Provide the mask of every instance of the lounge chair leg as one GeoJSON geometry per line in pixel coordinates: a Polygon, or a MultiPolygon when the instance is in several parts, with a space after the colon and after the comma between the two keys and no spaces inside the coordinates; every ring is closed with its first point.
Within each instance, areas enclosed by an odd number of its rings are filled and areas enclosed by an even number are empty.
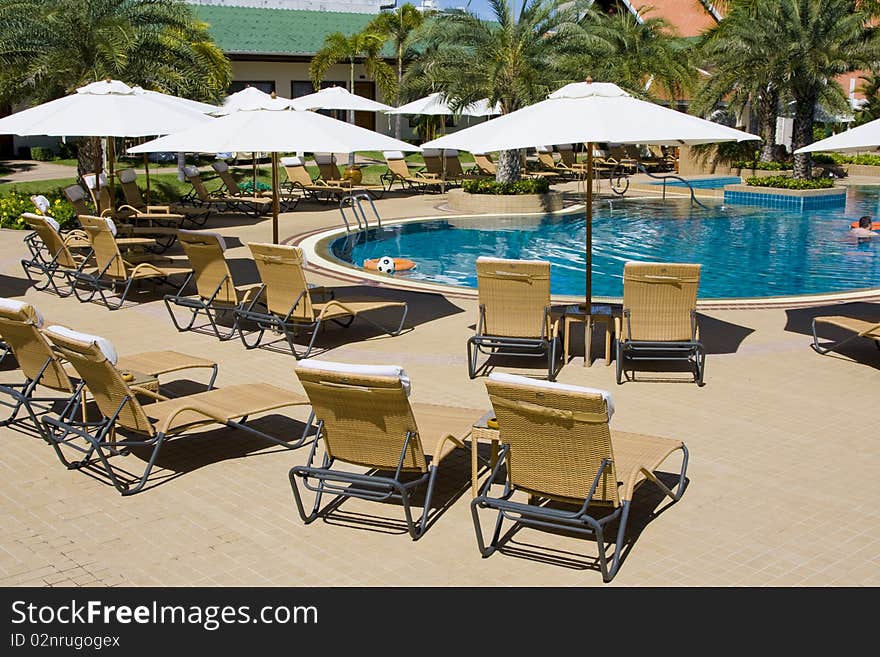
{"type": "Polygon", "coordinates": [[[468,363],[468,373],[470,379],[476,379],[476,365],[478,354],[473,338],[469,338],[467,341],[468,363]]]}
{"type": "Polygon", "coordinates": [[[618,340],[616,352],[616,357],[615,361],[616,367],[616,382],[618,385],[622,384],[623,364],[624,352],[624,348],[622,342],[618,340]]]}
{"type": "Polygon", "coordinates": [[[410,532],[414,541],[422,536],[426,530],[436,478],[438,468],[435,466],[431,466],[431,471],[425,495],[424,507],[421,519],[417,533],[413,533],[413,527],[410,532]]]}
{"type": "Polygon", "coordinates": [[[698,386],[703,386],[704,384],[705,361],[706,355],[704,347],[701,344],[697,346],[695,365],[695,380],[698,386]]]}

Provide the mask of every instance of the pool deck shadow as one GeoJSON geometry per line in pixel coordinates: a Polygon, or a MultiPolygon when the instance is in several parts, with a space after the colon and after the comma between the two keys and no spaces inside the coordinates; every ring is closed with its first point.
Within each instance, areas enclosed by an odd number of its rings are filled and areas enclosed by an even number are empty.
{"type": "MultiPolygon", "coordinates": [[[[880,303],[856,302],[786,310],[786,320],[785,330],[791,332],[809,336],[812,340],[812,320],[818,317],[829,316],[842,316],[872,322],[880,322],[880,303]]],[[[850,341],[829,352],[825,356],[852,361],[880,369],[880,352],[872,340],[865,338],[850,341]]],[[[828,325],[819,327],[820,344],[829,345],[852,336],[854,332],[828,325]]]]}

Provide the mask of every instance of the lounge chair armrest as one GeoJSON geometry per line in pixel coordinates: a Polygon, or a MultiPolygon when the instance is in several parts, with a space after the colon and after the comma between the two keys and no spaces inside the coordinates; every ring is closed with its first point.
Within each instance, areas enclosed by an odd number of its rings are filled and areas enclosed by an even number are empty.
{"type": "Polygon", "coordinates": [[[169,399],[169,397],[160,394],[143,387],[139,386],[130,386],[130,391],[147,396],[159,401],[165,401],[169,399]]]}
{"type": "Polygon", "coordinates": [[[444,447],[447,442],[451,443],[458,447],[465,448],[465,445],[462,439],[470,436],[471,432],[469,431],[461,438],[457,437],[449,433],[442,434],[438,441],[434,451],[432,453],[432,464],[437,465],[452,451],[451,449],[445,452],[444,451],[444,447]]]}
{"type": "Polygon", "coordinates": [[[152,212],[171,213],[171,205],[147,205],[147,212],[152,212]]]}
{"type": "Polygon", "coordinates": [[[214,421],[224,425],[228,424],[226,418],[217,413],[212,413],[209,408],[193,406],[183,406],[175,410],[166,417],[157,429],[162,433],[167,434],[169,429],[172,425],[177,416],[183,413],[190,412],[203,416],[208,421],[214,421]]]}

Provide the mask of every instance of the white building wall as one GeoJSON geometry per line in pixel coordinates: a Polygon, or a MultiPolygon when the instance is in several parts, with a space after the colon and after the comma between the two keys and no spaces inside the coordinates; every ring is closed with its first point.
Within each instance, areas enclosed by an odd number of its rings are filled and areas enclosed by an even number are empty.
{"type": "Polygon", "coordinates": [[[384,4],[393,4],[393,0],[384,3],[377,0],[187,0],[187,4],[200,5],[211,5],[249,7],[279,9],[324,11],[359,13],[378,13],[380,7],[384,4]]]}

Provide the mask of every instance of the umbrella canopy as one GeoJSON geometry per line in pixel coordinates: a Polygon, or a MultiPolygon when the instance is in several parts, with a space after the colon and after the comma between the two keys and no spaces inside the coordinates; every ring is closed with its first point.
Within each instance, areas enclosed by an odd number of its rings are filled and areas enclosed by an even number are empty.
{"type": "Polygon", "coordinates": [[[796,150],[795,154],[823,151],[830,151],[853,152],[878,149],[880,145],[880,119],[878,119],[845,131],[796,150]]]}
{"type": "Polygon", "coordinates": [[[585,212],[586,226],[586,313],[591,312],[592,224],[592,163],[594,142],[671,145],[757,140],[757,136],[635,98],[616,85],[609,83],[595,83],[590,78],[585,82],[569,84],[550,94],[548,99],[502,116],[422,144],[422,148],[452,148],[474,152],[485,152],[525,148],[538,144],[563,144],[583,142],[587,144],[586,206],[585,212]]]}
{"type": "Polygon", "coordinates": [[[115,80],[95,82],[77,89],[75,93],[13,114],[0,120],[0,134],[68,136],[115,137],[133,137],[161,135],[188,128],[206,121],[207,117],[204,112],[185,106],[181,103],[168,100],[165,94],[152,94],[115,80]]]}
{"type": "Polygon", "coordinates": [[[149,97],[169,104],[173,106],[181,107],[205,114],[211,114],[216,112],[221,109],[219,106],[159,92],[151,90],[146,90],[139,86],[135,86],[131,88],[138,94],[143,94],[149,97]]]}
{"type": "Polygon", "coordinates": [[[213,113],[217,115],[224,115],[239,111],[249,111],[261,109],[288,109],[292,100],[278,96],[274,93],[270,94],[264,92],[254,87],[246,87],[245,89],[227,96],[221,108],[213,113]]]}
{"type": "Polygon", "coordinates": [[[759,139],[757,136],[635,98],[613,83],[571,83],[551,94],[548,99],[508,114],[425,143],[426,148],[453,148],[475,152],[488,152],[530,147],[536,144],[553,144],[587,142],[631,143],[666,145],[696,144],[759,139]]]}
{"type": "MultiPolygon", "coordinates": [[[[204,110],[193,101],[130,86],[120,81],[107,79],[78,88],[75,93],[16,113],[0,120],[0,134],[100,137],[104,138],[153,136],[166,134],[202,123],[209,119],[204,110]]],[[[114,163],[113,140],[108,139],[108,151],[110,199],[114,198],[113,167],[114,163]]]]}
{"type": "Polygon", "coordinates": [[[291,101],[291,108],[298,110],[313,110],[328,109],[376,112],[381,111],[387,111],[394,108],[382,103],[351,93],[347,89],[337,86],[331,86],[314,93],[296,98],[291,101]]]}
{"type": "Polygon", "coordinates": [[[496,103],[494,107],[490,106],[488,99],[483,99],[462,107],[458,112],[453,111],[441,92],[437,92],[390,110],[386,110],[387,114],[447,115],[472,116],[480,117],[501,114],[501,105],[496,103]]]}
{"type": "Polygon", "coordinates": [[[237,111],[181,132],[165,136],[129,149],[128,153],[144,153],[162,151],[177,151],[198,152],[255,151],[273,153],[273,240],[278,242],[278,208],[277,153],[302,151],[315,152],[351,152],[367,150],[385,150],[418,151],[418,147],[364,128],[311,112],[294,111],[289,109],[257,109],[237,111]]]}

